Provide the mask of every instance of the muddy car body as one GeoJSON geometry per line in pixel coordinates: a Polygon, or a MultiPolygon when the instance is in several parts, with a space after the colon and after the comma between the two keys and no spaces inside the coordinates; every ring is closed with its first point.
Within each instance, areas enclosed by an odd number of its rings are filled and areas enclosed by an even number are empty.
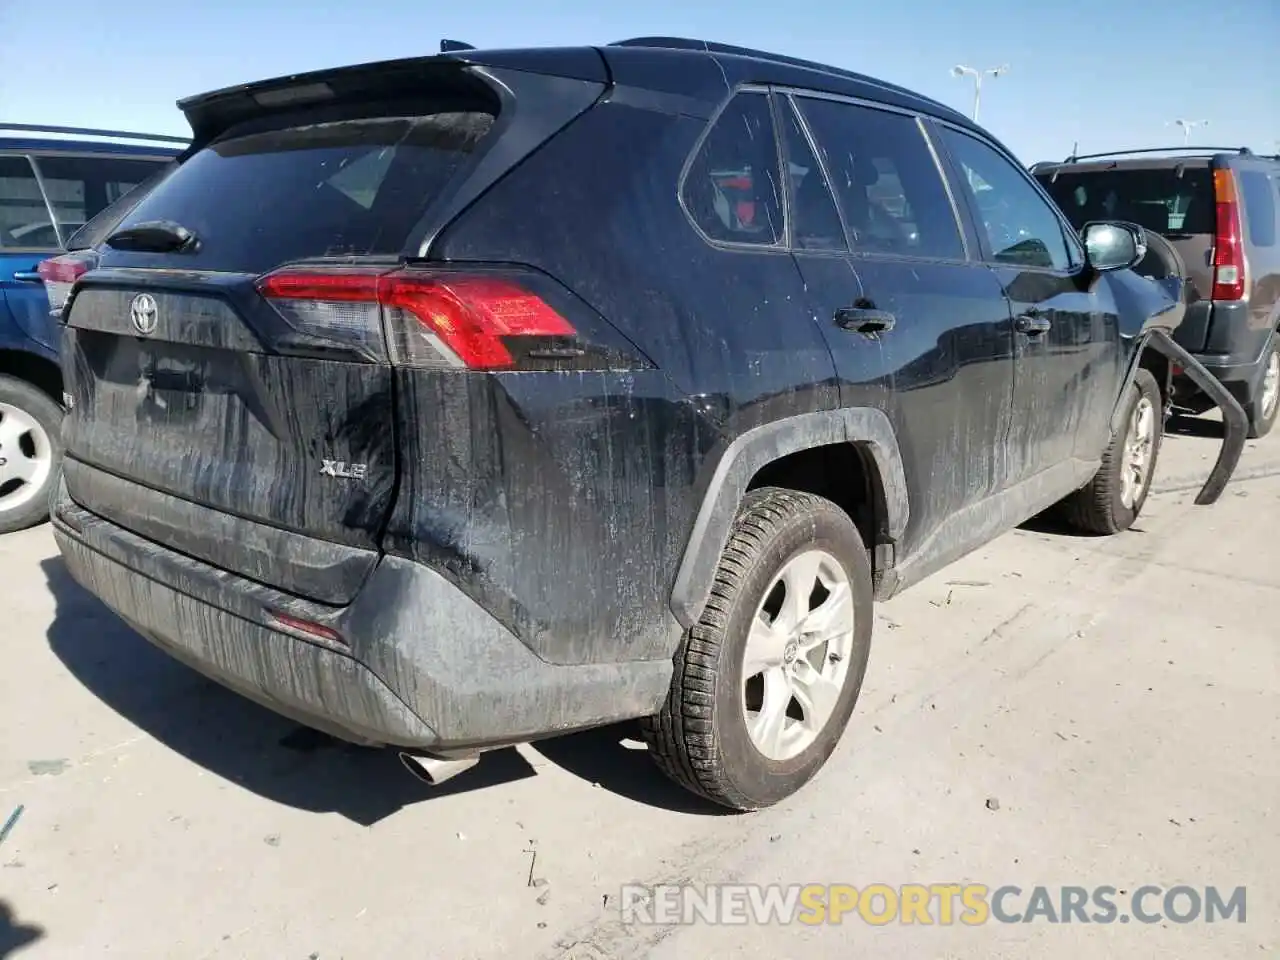
{"type": "Polygon", "coordinates": [[[766,806],[798,788],[826,761],[851,713],[865,667],[873,597],[886,598],[1059,500],[1088,528],[1118,531],[1133,521],[1149,488],[1169,367],[1158,331],[1177,325],[1177,305],[1157,286],[1124,269],[1141,254],[1141,230],[1103,225],[1082,241],[1002,146],[953,110],[876,80],[755,51],[663,38],[590,49],[466,51],[264,82],[184,102],[196,139],[181,168],[118,224],[65,307],[65,369],[74,404],[65,427],[68,466],[54,510],[57,539],[73,575],[151,640],[206,674],[283,713],[352,741],[392,746],[447,772],[485,749],[623,719],[642,718],[660,765],[681,783],[733,808],[766,806]],[[978,220],[962,170],[979,171],[1021,213],[1000,233],[978,220]],[[886,162],[896,167],[904,202],[874,212],[868,191],[886,162]],[[754,196],[736,212],[717,200],[725,171],[754,196]],[[1125,459],[1145,441],[1145,474],[1125,459]],[[857,142],[886,145],[875,157],[859,155],[857,142]]]}

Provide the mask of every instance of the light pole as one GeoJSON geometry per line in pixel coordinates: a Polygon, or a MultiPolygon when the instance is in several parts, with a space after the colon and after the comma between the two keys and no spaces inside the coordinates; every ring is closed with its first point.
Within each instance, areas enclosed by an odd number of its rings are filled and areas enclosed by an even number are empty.
{"type": "Polygon", "coordinates": [[[1209,120],[1191,120],[1179,118],[1172,121],[1167,125],[1182,127],[1184,134],[1184,146],[1189,144],[1192,131],[1196,128],[1202,126],[1208,126],[1209,120]]]}
{"type": "Polygon", "coordinates": [[[952,73],[955,78],[972,77],[974,82],[973,119],[976,123],[979,116],[981,90],[982,82],[985,76],[997,77],[1008,71],[1008,65],[986,69],[978,69],[963,65],[958,65],[952,68],[952,73]]]}

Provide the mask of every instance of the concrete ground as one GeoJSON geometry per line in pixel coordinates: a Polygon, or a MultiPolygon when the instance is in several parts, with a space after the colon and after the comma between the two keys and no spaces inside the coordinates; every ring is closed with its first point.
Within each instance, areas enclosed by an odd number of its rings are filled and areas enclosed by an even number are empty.
{"type": "Polygon", "coordinates": [[[663,781],[622,729],[605,730],[487,756],[478,768],[435,791],[409,778],[392,755],[333,745],[221,689],[153,650],[68,580],[46,528],[0,539],[0,604],[5,668],[0,683],[0,824],[23,805],[0,849],[0,957],[326,960],[401,957],[683,958],[896,956],[906,958],[1081,957],[1256,958],[1280,956],[1280,632],[1280,435],[1249,445],[1237,479],[1212,509],[1190,503],[1216,449],[1213,424],[1166,441],[1156,492],[1136,530],[1104,541],[1041,528],[1018,530],[880,608],[868,679],[851,727],[828,767],[810,787],[780,807],[752,816],[721,816],[663,781]],[[840,926],[626,926],[617,909],[622,884],[672,882],[965,883],[1035,885],[1247,887],[1247,922],[1094,925],[870,926],[855,918],[840,926]]]}

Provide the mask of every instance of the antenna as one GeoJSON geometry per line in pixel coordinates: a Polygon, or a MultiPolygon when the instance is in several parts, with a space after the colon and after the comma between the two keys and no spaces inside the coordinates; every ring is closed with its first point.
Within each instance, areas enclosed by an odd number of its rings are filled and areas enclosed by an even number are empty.
{"type": "Polygon", "coordinates": [[[447,53],[461,51],[475,50],[476,48],[472,45],[459,41],[447,39],[440,40],[440,53],[447,53]]]}

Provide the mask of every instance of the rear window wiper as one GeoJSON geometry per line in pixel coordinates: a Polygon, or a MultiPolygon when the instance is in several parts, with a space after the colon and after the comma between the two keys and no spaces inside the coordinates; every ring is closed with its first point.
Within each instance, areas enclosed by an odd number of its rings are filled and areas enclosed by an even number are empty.
{"type": "Polygon", "coordinates": [[[199,247],[199,241],[195,234],[181,225],[171,221],[157,220],[136,223],[113,232],[105,239],[105,243],[113,249],[156,253],[179,252],[192,252],[199,247]]]}

